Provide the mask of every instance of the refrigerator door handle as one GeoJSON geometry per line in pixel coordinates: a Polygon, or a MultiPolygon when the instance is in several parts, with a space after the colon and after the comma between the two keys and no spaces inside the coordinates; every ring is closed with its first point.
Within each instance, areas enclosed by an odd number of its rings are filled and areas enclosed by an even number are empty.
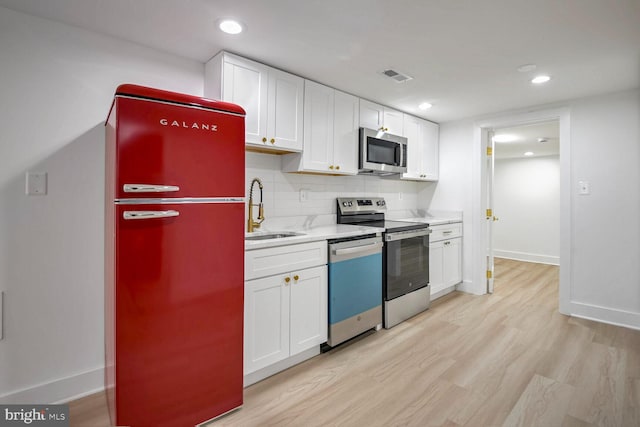
{"type": "Polygon", "coordinates": [[[129,193],[154,192],[175,192],[181,189],[177,186],[165,185],[143,184],[124,184],[123,187],[124,192],[129,193]]]}
{"type": "Polygon", "coordinates": [[[123,211],[123,218],[126,220],[154,219],[159,218],[163,218],[174,217],[179,216],[179,212],[174,210],[169,210],[165,211],[123,211]]]}

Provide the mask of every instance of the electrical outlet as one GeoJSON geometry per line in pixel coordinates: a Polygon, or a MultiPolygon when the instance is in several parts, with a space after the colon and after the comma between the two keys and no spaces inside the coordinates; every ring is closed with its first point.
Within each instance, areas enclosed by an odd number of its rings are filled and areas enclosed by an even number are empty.
{"type": "Polygon", "coordinates": [[[403,194],[402,192],[398,192],[398,200],[403,200],[403,194]]]}
{"type": "Polygon", "coordinates": [[[307,189],[300,189],[299,195],[300,201],[301,202],[305,202],[308,200],[308,196],[309,190],[307,189]]]}
{"type": "Polygon", "coordinates": [[[26,177],[26,195],[47,195],[47,172],[27,172],[26,177]]]}

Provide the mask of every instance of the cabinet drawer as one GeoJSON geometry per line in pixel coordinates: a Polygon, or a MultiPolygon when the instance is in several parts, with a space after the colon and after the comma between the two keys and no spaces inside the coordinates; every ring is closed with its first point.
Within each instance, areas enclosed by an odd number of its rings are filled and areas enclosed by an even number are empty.
{"type": "Polygon", "coordinates": [[[277,247],[245,251],[245,280],[268,276],[321,265],[327,264],[327,242],[324,240],[322,241],[291,245],[281,246],[277,247]]]}
{"type": "Polygon", "coordinates": [[[430,241],[433,242],[462,236],[462,223],[453,223],[451,224],[436,225],[430,227],[432,231],[430,235],[430,241]]]}

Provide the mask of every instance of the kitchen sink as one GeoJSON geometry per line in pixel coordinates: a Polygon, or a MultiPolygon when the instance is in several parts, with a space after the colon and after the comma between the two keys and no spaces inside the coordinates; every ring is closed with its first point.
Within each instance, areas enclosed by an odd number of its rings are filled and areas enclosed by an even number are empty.
{"type": "Polygon", "coordinates": [[[272,232],[254,233],[245,236],[245,240],[253,241],[258,240],[278,239],[282,238],[305,235],[304,233],[294,232],[281,231],[279,232],[272,232]]]}

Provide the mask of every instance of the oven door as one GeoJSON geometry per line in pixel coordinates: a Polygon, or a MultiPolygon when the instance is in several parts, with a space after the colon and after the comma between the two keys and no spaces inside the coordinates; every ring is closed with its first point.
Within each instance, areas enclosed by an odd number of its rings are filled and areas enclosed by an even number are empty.
{"type": "Polygon", "coordinates": [[[385,234],[385,273],[384,299],[388,301],[429,285],[429,235],[431,231],[429,228],[385,234]]]}

